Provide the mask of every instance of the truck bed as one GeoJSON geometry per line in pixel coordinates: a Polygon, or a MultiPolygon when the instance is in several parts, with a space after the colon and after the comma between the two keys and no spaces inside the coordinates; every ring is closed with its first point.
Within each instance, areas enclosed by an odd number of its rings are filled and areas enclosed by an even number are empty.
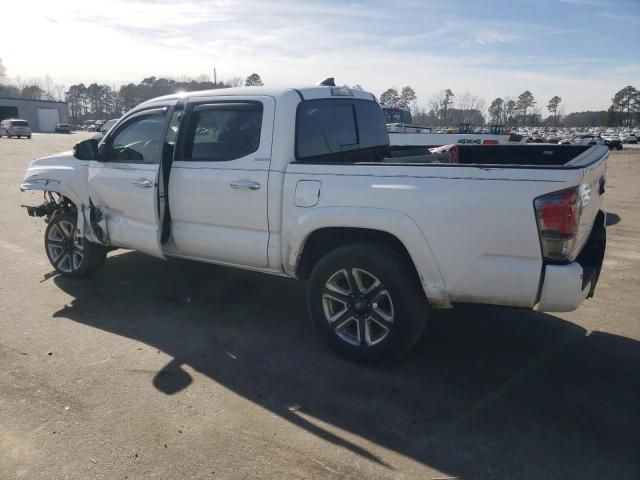
{"type": "Polygon", "coordinates": [[[447,162],[436,156],[425,154],[426,147],[390,147],[390,156],[384,159],[384,163],[403,164],[487,166],[541,168],[555,167],[562,168],[580,168],[595,162],[603,156],[605,148],[596,146],[538,144],[534,145],[458,145],[458,161],[454,163],[447,162]]]}

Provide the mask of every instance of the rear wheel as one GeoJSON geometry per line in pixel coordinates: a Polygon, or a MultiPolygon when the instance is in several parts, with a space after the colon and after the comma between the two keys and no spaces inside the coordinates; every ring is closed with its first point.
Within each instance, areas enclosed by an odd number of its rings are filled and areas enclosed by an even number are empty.
{"type": "Polygon", "coordinates": [[[91,242],[83,238],[76,238],[76,216],[70,213],[58,213],[52,217],[45,231],[45,249],[50,263],[58,273],[71,277],[86,277],[92,275],[104,264],[107,252],[105,247],[91,242]]]}
{"type": "Polygon", "coordinates": [[[400,356],[411,348],[420,337],[425,327],[427,316],[427,302],[411,264],[395,250],[378,244],[368,243],[358,243],[337,248],[323,257],[314,268],[308,290],[308,307],[313,324],[330,346],[340,354],[353,360],[371,363],[390,360],[400,356]]]}

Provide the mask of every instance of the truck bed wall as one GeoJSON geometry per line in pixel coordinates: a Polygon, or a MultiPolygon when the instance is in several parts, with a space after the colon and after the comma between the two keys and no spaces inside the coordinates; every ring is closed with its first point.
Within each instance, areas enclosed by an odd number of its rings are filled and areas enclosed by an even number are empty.
{"type": "MultiPolygon", "coordinates": [[[[590,146],[560,145],[458,145],[459,155],[458,163],[466,165],[498,165],[521,166],[551,166],[560,167],[568,164],[588,150],[590,146]]],[[[403,146],[391,146],[389,158],[384,160],[388,162],[401,163],[420,163],[419,157],[424,155],[429,147],[403,146]]],[[[428,164],[429,154],[421,161],[428,164]]]]}
{"type": "Polygon", "coordinates": [[[459,145],[460,154],[458,163],[467,164],[516,165],[536,165],[559,166],[566,165],[590,148],[587,146],[583,146],[543,144],[544,145],[459,145]]]}

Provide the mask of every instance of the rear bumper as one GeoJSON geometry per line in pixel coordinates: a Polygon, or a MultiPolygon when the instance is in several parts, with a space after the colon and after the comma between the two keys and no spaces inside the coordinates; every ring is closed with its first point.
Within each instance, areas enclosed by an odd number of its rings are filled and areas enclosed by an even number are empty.
{"type": "Polygon", "coordinates": [[[597,216],[590,236],[583,250],[573,263],[562,265],[545,265],[543,285],[536,310],[548,312],[564,312],[576,310],[585,299],[593,296],[600,274],[603,262],[606,245],[606,238],[605,215],[601,210],[597,216]]]}
{"type": "Polygon", "coordinates": [[[13,136],[31,136],[32,134],[33,133],[29,130],[16,131],[16,130],[9,129],[7,132],[9,134],[13,136]]]}

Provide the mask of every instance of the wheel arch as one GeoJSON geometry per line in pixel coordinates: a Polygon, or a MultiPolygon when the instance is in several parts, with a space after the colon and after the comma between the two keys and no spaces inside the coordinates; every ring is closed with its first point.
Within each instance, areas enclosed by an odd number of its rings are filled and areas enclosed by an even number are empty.
{"type": "Polygon", "coordinates": [[[423,233],[414,221],[404,213],[392,210],[373,208],[347,207],[325,207],[311,210],[298,218],[283,246],[284,269],[288,274],[301,278],[306,278],[321,257],[336,247],[355,242],[376,242],[395,249],[411,262],[431,306],[438,308],[450,308],[451,304],[443,277],[427,241],[423,233]]]}

